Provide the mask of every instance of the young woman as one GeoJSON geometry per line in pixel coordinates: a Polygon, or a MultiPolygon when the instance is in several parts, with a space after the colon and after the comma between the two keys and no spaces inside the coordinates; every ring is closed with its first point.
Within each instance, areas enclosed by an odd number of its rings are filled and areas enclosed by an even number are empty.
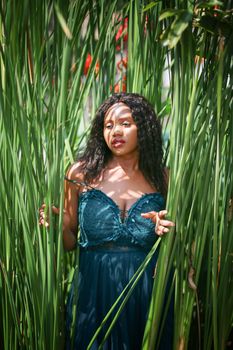
{"type": "MultiPolygon", "coordinates": [[[[152,107],[144,97],[133,93],[120,93],[110,97],[99,108],[94,119],[85,151],[75,164],[71,166],[66,175],[63,226],[64,247],[68,250],[80,247],[79,271],[73,282],[67,305],[67,334],[70,329],[73,303],[77,303],[74,336],[74,349],[86,349],[95,332],[109,310],[121,293],[145,258],[159,235],[165,234],[174,223],[166,219],[165,201],[167,186],[167,180],[163,162],[161,127],[152,107]],[[78,226],[81,232],[77,242],[77,236],[78,226]]],[[[155,267],[158,253],[154,255],[126,304],[102,349],[117,350],[136,350],[141,348],[151,295],[155,267]]],[[[160,348],[167,350],[171,348],[172,336],[171,327],[172,321],[168,314],[166,332],[162,338],[160,348]]],[[[98,349],[105,333],[115,313],[114,312],[99,334],[91,349],[98,349]]],[[[43,206],[41,210],[41,224],[47,225],[43,206]]],[[[54,213],[59,214],[59,208],[53,208],[54,213]]],[[[70,348],[69,335],[66,348],[70,348]]]]}

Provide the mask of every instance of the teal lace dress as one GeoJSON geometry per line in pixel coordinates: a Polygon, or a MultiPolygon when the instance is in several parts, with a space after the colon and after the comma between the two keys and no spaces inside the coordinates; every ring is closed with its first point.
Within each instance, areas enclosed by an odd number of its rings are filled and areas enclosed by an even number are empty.
{"type": "MultiPolygon", "coordinates": [[[[91,189],[81,194],[79,199],[80,249],[80,266],[78,274],[74,278],[68,300],[67,307],[66,327],[67,335],[66,349],[71,349],[70,338],[69,334],[72,316],[72,305],[74,301],[75,290],[78,291],[76,314],[76,320],[74,332],[74,350],[85,350],[98,327],[111,307],[143,261],[157,238],[154,231],[154,225],[151,220],[140,217],[142,213],[154,210],[159,211],[164,208],[164,200],[160,193],[145,194],[132,205],[126,218],[122,220],[119,208],[114,201],[103,192],[97,189],[91,189]]],[[[139,350],[141,347],[149,306],[153,282],[153,278],[157,255],[155,255],[150,262],[131,295],[103,347],[104,350],[139,350]]],[[[160,349],[171,350],[171,341],[172,317],[169,316],[166,323],[166,333],[161,342],[160,349]]],[[[115,314],[111,318],[107,323],[90,349],[97,350],[110,323],[115,314]]]]}

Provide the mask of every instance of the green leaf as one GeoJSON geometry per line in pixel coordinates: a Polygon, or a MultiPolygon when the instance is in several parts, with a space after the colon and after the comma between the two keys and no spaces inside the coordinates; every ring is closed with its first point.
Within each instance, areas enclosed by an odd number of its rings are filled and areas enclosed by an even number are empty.
{"type": "Polygon", "coordinates": [[[151,2],[147,5],[143,7],[143,12],[145,12],[151,9],[155,6],[162,2],[162,0],[158,0],[160,1],[153,1],[151,2]]]}
{"type": "Polygon", "coordinates": [[[185,30],[191,22],[192,20],[192,13],[188,11],[182,11],[171,24],[165,31],[161,36],[160,38],[164,46],[169,46],[169,48],[174,48],[181,38],[182,35],[185,30]]]}
{"type": "Polygon", "coordinates": [[[58,5],[58,4],[55,3],[54,6],[57,17],[60,24],[66,36],[70,41],[72,38],[73,37],[71,32],[69,28],[67,23],[66,22],[58,5]]]}
{"type": "Polygon", "coordinates": [[[223,5],[222,1],[219,1],[215,0],[217,1],[201,2],[195,5],[195,7],[196,9],[201,8],[201,9],[204,8],[210,8],[216,6],[223,6],[223,5]]]}
{"type": "Polygon", "coordinates": [[[185,12],[185,10],[179,9],[181,10],[175,9],[167,9],[163,11],[162,10],[160,15],[159,17],[159,21],[160,21],[167,18],[175,16],[181,14],[185,12]]]}

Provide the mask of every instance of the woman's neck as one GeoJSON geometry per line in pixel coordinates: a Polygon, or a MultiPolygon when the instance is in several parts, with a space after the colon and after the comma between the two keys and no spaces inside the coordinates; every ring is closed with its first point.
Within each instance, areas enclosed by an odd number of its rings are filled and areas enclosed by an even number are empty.
{"type": "Polygon", "coordinates": [[[107,167],[110,169],[116,168],[118,167],[123,169],[125,173],[129,173],[137,171],[139,168],[139,164],[138,157],[121,157],[113,156],[111,160],[109,162],[107,167]]]}

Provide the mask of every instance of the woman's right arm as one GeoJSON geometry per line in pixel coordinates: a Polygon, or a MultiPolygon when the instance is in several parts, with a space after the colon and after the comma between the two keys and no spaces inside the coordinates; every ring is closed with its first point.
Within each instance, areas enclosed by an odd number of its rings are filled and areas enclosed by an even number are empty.
{"type": "MultiPolygon", "coordinates": [[[[80,186],[65,179],[64,190],[64,201],[63,224],[63,242],[65,250],[71,250],[75,249],[77,242],[78,220],[78,199],[80,190],[80,186]]],[[[67,179],[75,181],[82,182],[82,175],[79,170],[79,165],[80,164],[76,163],[71,166],[67,172],[66,177],[67,179]]]]}
{"type": "MultiPolygon", "coordinates": [[[[83,177],[79,170],[80,168],[80,164],[75,162],[69,169],[66,174],[66,179],[64,185],[64,197],[63,220],[63,244],[65,250],[72,250],[76,248],[77,241],[78,221],[78,199],[80,190],[80,186],[74,182],[82,182],[83,177]]],[[[39,210],[40,219],[39,217],[39,224],[46,227],[49,227],[49,222],[48,218],[46,214],[46,206],[44,203],[39,210]]],[[[52,212],[56,215],[60,215],[60,209],[52,205],[52,212]]]]}

